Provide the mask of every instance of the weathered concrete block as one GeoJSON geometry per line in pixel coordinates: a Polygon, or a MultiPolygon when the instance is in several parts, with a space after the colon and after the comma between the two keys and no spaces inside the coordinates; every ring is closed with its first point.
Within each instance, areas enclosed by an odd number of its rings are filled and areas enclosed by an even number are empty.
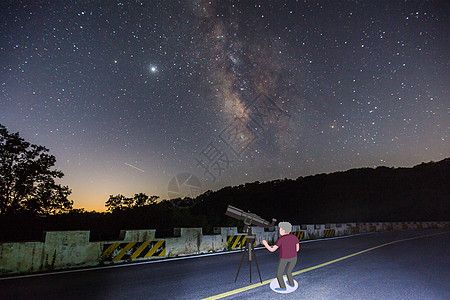
{"type": "Polygon", "coordinates": [[[237,235],[238,233],[237,227],[215,227],[214,229],[214,233],[217,234],[219,234],[225,236],[237,235]]]}
{"type": "Polygon", "coordinates": [[[155,240],[155,237],[156,229],[147,229],[145,230],[121,230],[120,233],[120,239],[122,239],[124,243],[125,242],[132,242],[130,241],[137,242],[148,241],[155,240]]]}
{"type": "Polygon", "coordinates": [[[265,240],[271,245],[275,244],[279,237],[279,233],[275,232],[261,232],[263,233],[256,234],[256,238],[255,239],[256,245],[262,245],[262,241],[265,240]]]}
{"type": "Polygon", "coordinates": [[[174,234],[176,237],[166,239],[166,252],[168,256],[172,256],[193,254],[200,253],[200,249],[202,242],[203,235],[202,232],[202,228],[174,228],[174,234]]]}
{"type": "Polygon", "coordinates": [[[94,265],[99,262],[99,257],[101,252],[100,243],[96,242],[82,245],[74,245],[76,244],[66,245],[62,244],[56,245],[50,245],[44,244],[44,248],[42,260],[43,269],[51,270],[56,269],[66,268],[76,266],[81,266],[94,265]]]}
{"type": "Polygon", "coordinates": [[[45,243],[47,246],[54,245],[83,245],[89,243],[90,231],[50,231],[45,233],[45,243]]]}
{"type": "Polygon", "coordinates": [[[0,272],[3,274],[16,273],[31,272],[41,270],[43,269],[42,263],[43,249],[43,242],[23,242],[21,243],[0,243],[0,272]]]}
{"type": "Polygon", "coordinates": [[[360,231],[361,233],[365,233],[369,232],[369,224],[367,223],[359,223],[360,231]]]}
{"type": "Polygon", "coordinates": [[[202,253],[205,253],[213,251],[221,251],[225,249],[226,249],[226,236],[216,235],[207,235],[202,237],[202,239],[199,251],[202,253]]]}
{"type": "Polygon", "coordinates": [[[41,269],[45,270],[49,270],[65,268],[73,266],[84,266],[98,263],[99,255],[99,243],[89,243],[90,231],[54,231],[50,232],[45,232],[45,242],[43,246],[41,261],[41,269]]]}
{"type": "Polygon", "coordinates": [[[301,230],[301,225],[292,225],[292,229],[291,232],[297,231],[301,231],[302,229],[301,230]]]}
{"type": "Polygon", "coordinates": [[[251,225],[251,230],[253,234],[264,232],[264,227],[252,226],[251,225]]]}
{"type": "Polygon", "coordinates": [[[336,236],[342,236],[348,234],[349,229],[348,228],[347,224],[341,223],[340,224],[336,224],[335,228],[336,234],[336,236]]]}
{"type": "Polygon", "coordinates": [[[196,237],[200,235],[202,235],[202,228],[174,228],[174,236],[177,237],[196,237]]]}
{"type": "Polygon", "coordinates": [[[268,228],[268,231],[272,232],[277,231],[279,230],[278,226],[272,226],[268,228]]]}
{"type": "Polygon", "coordinates": [[[402,224],[400,222],[397,222],[393,223],[393,230],[402,230],[402,224]]]}

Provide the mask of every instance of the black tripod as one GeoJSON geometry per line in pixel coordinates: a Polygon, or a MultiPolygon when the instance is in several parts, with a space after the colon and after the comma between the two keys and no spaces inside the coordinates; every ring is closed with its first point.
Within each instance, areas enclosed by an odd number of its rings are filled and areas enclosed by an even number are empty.
{"type": "Polygon", "coordinates": [[[235,280],[235,283],[239,274],[242,263],[245,255],[247,254],[250,271],[250,284],[251,282],[251,271],[252,255],[252,251],[254,257],[260,280],[261,284],[262,283],[262,279],[261,277],[259,268],[256,257],[256,254],[254,250],[254,246],[253,244],[255,240],[255,236],[251,235],[251,230],[249,226],[247,229],[247,234],[245,237],[246,240],[244,249],[239,267],[235,280]]]}

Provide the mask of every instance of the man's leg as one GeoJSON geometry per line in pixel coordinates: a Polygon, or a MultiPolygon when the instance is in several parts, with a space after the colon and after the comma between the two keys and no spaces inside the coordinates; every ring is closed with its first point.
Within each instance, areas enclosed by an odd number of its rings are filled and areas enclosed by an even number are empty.
{"type": "Polygon", "coordinates": [[[286,263],[287,265],[288,261],[287,259],[280,259],[279,262],[276,275],[277,275],[277,279],[279,284],[279,287],[283,289],[286,289],[286,286],[283,279],[283,274],[285,267],[286,269],[286,263]]]}
{"type": "Polygon", "coordinates": [[[288,262],[286,273],[288,280],[290,286],[294,286],[294,282],[292,273],[293,269],[295,266],[297,261],[297,257],[292,257],[294,258],[286,259],[288,262]]]}

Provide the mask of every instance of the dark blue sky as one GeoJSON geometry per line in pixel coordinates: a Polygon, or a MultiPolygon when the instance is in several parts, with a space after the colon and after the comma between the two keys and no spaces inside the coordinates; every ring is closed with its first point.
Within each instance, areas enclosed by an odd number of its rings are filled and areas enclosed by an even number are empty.
{"type": "Polygon", "coordinates": [[[203,190],[250,182],[302,176],[360,167],[389,166],[410,166],[426,161],[437,161],[449,156],[450,101],[449,96],[449,5],[446,1],[72,1],[5,1],[1,3],[0,64],[0,122],[12,132],[19,132],[28,141],[48,147],[57,159],[57,167],[66,174],[61,182],[71,188],[75,207],[102,210],[109,195],[121,193],[128,196],[141,192],[166,198],[169,180],[180,173],[187,172],[198,178],[203,190]]]}

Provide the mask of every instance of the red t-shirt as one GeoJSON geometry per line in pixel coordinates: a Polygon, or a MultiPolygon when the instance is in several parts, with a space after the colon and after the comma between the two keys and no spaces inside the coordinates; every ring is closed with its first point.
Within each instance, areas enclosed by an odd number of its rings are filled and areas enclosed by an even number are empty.
{"type": "Polygon", "coordinates": [[[287,259],[292,258],[297,256],[296,245],[300,243],[298,239],[295,235],[291,234],[287,234],[282,236],[277,240],[276,245],[277,246],[279,247],[280,251],[279,258],[283,259],[287,259]]]}

